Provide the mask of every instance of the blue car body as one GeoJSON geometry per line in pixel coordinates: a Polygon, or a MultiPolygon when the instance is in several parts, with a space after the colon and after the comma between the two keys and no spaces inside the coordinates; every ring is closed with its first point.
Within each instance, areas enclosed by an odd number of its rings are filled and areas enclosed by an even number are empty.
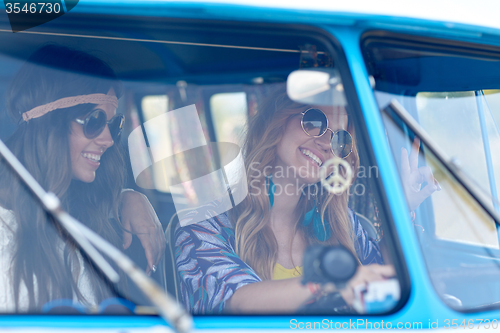
{"type": "MultiPolygon", "coordinates": [[[[121,1],[81,0],[72,12],[82,15],[103,15],[140,18],[146,22],[150,19],[194,20],[198,22],[221,22],[242,23],[247,27],[253,24],[271,24],[299,27],[304,27],[321,35],[333,37],[344,55],[348,68],[342,69],[350,74],[357,99],[365,119],[364,123],[372,145],[374,156],[380,168],[380,176],[394,225],[395,236],[399,241],[410,284],[410,288],[402,305],[383,315],[332,316],[295,316],[291,315],[243,316],[194,316],[194,327],[196,331],[222,329],[229,331],[258,330],[270,331],[281,330],[298,330],[312,328],[360,329],[367,328],[367,322],[391,324],[392,328],[402,328],[406,324],[422,323],[422,328],[444,328],[451,323],[474,322],[477,328],[478,319],[500,320],[500,308],[493,306],[479,311],[456,311],[444,303],[438,295],[429,276],[425,260],[417,237],[410,222],[404,192],[387,138],[380,108],[373,91],[361,44],[365,34],[375,31],[450,41],[450,43],[470,43],[488,46],[500,47],[500,27],[494,27],[400,16],[337,11],[333,8],[318,10],[318,4],[314,4],[313,9],[307,9],[307,3],[298,8],[275,5],[263,6],[246,4],[164,1],[121,1]],[[315,326],[315,322],[322,322],[322,327],[315,326]]],[[[90,330],[107,329],[119,331],[126,329],[150,329],[157,325],[167,325],[161,318],[154,316],[94,316],[90,317],[76,316],[4,315],[0,318],[0,327],[22,329],[56,329],[70,330],[84,328],[90,330]]],[[[427,83],[437,79],[440,74],[437,70],[426,77],[427,83]]],[[[485,68],[485,73],[492,68],[485,68]]],[[[0,6],[0,17],[3,10],[0,6]]]]}

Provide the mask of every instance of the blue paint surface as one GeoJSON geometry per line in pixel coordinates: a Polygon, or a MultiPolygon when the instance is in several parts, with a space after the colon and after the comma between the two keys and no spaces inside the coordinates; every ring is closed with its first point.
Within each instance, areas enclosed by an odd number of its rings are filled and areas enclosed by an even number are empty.
{"type": "MultiPolygon", "coordinates": [[[[458,321],[480,318],[500,318],[500,311],[494,311],[466,314],[453,311],[439,299],[429,278],[421,252],[417,250],[421,247],[412,229],[404,196],[398,177],[398,172],[385,134],[381,116],[368,79],[368,75],[360,49],[360,38],[363,33],[370,30],[381,29],[409,34],[415,34],[469,42],[473,41],[493,45],[500,45],[500,30],[456,24],[451,28],[445,23],[406,18],[342,13],[327,13],[314,11],[258,8],[247,6],[174,2],[162,3],[146,1],[126,2],[117,1],[87,0],[79,3],[71,12],[80,13],[144,16],[199,19],[305,24],[315,26],[328,32],[337,39],[344,50],[367,126],[369,136],[373,145],[374,155],[379,164],[380,175],[385,189],[390,189],[385,192],[396,225],[397,233],[405,259],[411,283],[411,289],[409,299],[402,309],[391,315],[363,317],[305,317],[283,316],[211,316],[195,318],[195,328],[202,329],[290,329],[290,321],[294,318],[303,322],[312,321],[320,321],[325,318],[344,323],[360,318],[374,322],[391,322],[395,328],[398,322],[422,322],[424,327],[428,327],[428,318],[438,318],[442,327],[444,319],[458,319],[458,321]]],[[[64,328],[144,328],[165,324],[162,319],[152,316],[139,317],[57,316],[46,317],[42,316],[18,315],[14,316],[4,315],[0,317],[0,326],[7,328],[17,327],[64,328]]]]}

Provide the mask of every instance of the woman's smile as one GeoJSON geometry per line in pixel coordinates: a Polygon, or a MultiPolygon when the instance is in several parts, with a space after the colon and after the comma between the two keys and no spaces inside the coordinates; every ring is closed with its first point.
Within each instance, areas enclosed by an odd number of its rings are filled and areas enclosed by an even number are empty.
{"type": "Polygon", "coordinates": [[[82,152],[81,155],[92,165],[96,167],[96,169],[98,168],[100,164],[100,160],[102,155],[102,152],[82,152]]]}
{"type": "Polygon", "coordinates": [[[316,151],[311,150],[313,149],[303,148],[299,147],[300,152],[309,160],[313,162],[319,166],[317,167],[322,167],[320,166],[324,163],[324,159],[321,154],[316,151]]]}

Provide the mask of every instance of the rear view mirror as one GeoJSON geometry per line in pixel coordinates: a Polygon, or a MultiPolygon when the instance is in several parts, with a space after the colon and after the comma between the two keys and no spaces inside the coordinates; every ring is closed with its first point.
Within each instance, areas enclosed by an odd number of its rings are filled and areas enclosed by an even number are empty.
{"type": "Polygon", "coordinates": [[[295,70],[287,77],[287,93],[290,99],[299,103],[317,105],[344,106],[347,104],[346,103],[343,86],[340,75],[336,69],[329,69],[324,68],[320,69],[295,70]]]}

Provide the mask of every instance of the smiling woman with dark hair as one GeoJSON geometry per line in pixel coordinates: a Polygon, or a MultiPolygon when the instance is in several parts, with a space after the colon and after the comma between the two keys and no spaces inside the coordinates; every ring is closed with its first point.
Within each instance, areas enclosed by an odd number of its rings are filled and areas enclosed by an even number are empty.
{"type": "MultiPolygon", "coordinates": [[[[149,260],[154,256],[150,267],[156,264],[165,242],[158,220],[147,199],[139,193],[128,191],[122,193],[124,182],[124,163],[118,142],[123,127],[124,116],[116,113],[122,88],[113,71],[106,63],[86,53],[54,45],[48,45],[35,51],[13,80],[7,95],[8,113],[21,124],[7,142],[9,148],[46,191],[54,192],[61,200],[64,209],[98,233],[117,247],[130,242],[122,235],[130,235],[127,229],[134,231],[145,229],[157,231],[157,235],[147,235],[151,242],[141,240],[149,260]]],[[[91,306],[115,294],[112,287],[64,233],[4,163],[0,170],[0,234],[4,241],[0,243],[0,309],[7,311],[39,311],[45,303],[58,299],[69,299],[91,306]]]]}

